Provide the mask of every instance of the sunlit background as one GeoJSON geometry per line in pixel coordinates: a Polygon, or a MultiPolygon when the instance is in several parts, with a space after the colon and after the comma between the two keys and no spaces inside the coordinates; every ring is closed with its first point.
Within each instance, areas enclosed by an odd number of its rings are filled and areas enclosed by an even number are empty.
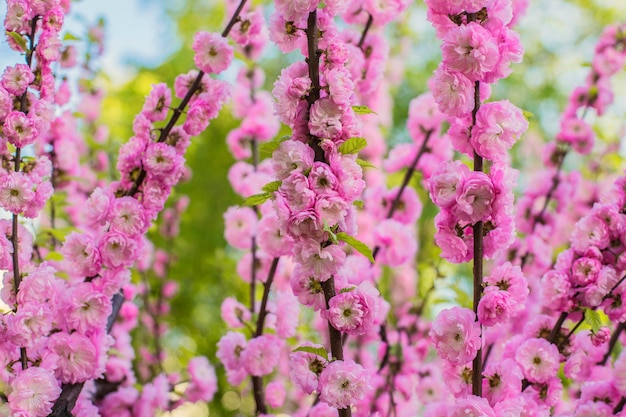
{"type": "MultiPolygon", "coordinates": [[[[186,158],[193,172],[191,180],[177,187],[176,193],[190,195],[191,203],[182,220],[180,237],[173,243],[172,250],[179,260],[171,267],[171,276],[179,282],[180,292],[173,302],[169,323],[171,329],[163,341],[171,356],[166,363],[167,370],[177,370],[192,356],[204,353],[215,363],[215,344],[226,329],[219,316],[219,307],[224,297],[231,295],[246,299],[246,288],[236,274],[235,267],[239,253],[227,248],[222,235],[222,214],[227,207],[242,202],[230,189],[225,177],[233,161],[224,144],[225,135],[238,123],[225,111],[202,137],[195,138],[186,158]]],[[[95,64],[100,71],[97,84],[110,91],[104,102],[101,123],[108,125],[112,149],[130,137],[132,118],[140,109],[152,83],[165,81],[171,84],[177,75],[194,67],[189,45],[196,30],[221,30],[225,20],[223,3],[212,0],[83,0],[72,3],[72,15],[66,22],[66,30],[78,37],[83,37],[87,29],[103,18],[105,25],[105,53],[95,64]]],[[[517,28],[526,49],[526,60],[515,68],[515,73],[494,88],[494,99],[507,98],[534,115],[527,137],[546,142],[557,132],[560,111],[565,107],[569,92],[583,81],[597,40],[605,24],[626,20],[626,0],[531,0],[530,9],[517,28]]],[[[409,140],[404,127],[409,100],[425,90],[425,83],[440,58],[438,45],[422,4],[418,0],[406,14],[397,30],[389,33],[402,33],[406,42],[391,43],[395,53],[404,44],[407,69],[404,80],[395,91],[394,126],[387,134],[390,144],[409,140]]],[[[601,120],[590,119],[604,136],[601,140],[621,144],[622,155],[626,154],[624,123],[626,119],[626,76],[622,73],[614,79],[616,102],[601,120]]],[[[211,408],[211,416],[228,416],[251,415],[254,405],[250,398],[242,397],[221,380],[222,389],[211,408]]],[[[270,50],[260,63],[267,71],[266,88],[270,87],[281,67],[291,60],[302,59],[296,54],[283,55],[270,50]]],[[[537,148],[530,139],[515,146],[515,163],[520,166],[522,161],[530,169],[540,163],[540,158],[532,152],[537,148]]],[[[181,409],[167,416],[207,416],[210,409],[206,405],[191,406],[181,409]]],[[[0,65],[4,68],[20,59],[3,41],[0,45],[0,65]]],[[[421,220],[420,229],[432,228],[432,217],[421,220]]],[[[151,237],[159,246],[164,240],[153,231],[151,237]]],[[[567,167],[576,167],[581,161],[571,157],[567,167]]],[[[622,160],[604,160],[600,163],[623,165],[622,160]]],[[[463,271],[455,271],[463,288],[463,271]]],[[[441,295],[454,301],[455,294],[445,292],[441,295]]],[[[0,14],[4,15],[6,5],[2,1],[0,14]]],[[[426,250],[419,258],[430,256],[426,250]]],[[[224,76],[232,79],[233,71],[224,76]]]]}

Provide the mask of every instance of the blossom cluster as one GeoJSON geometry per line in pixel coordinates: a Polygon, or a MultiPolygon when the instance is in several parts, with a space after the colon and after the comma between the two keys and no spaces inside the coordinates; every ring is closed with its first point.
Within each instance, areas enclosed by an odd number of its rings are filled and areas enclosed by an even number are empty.
{"type": "MultiPolygon", "coordinates": [[[[127,407],[140,415],[154,415],[156,408],[167,409],[170,404],[152,401],[148,397],[166,398],[171,382],[162,374],[139,393],[132,385],[135,380],[130,362],[133,358],[128,332],[136,322],[136,308],[122,307],[122,325],[110,335],[117,312],[112,306],[112,301],[132,298],[129,267],[144,253],[146,231],[161,209],[172,188],[183,175],[183,155],[191,135],[199,133],[218,112],[227,95],[225,84],[207,77],[186,99],[192,106],[183,124],[156,129],[154,124],[166,120],[171,104],[171,92],[163,83],[154,87],[133,126],[135,136],[121,149],[118,164],[120,181],[97,188],[85,203],[83,212],[74,218],[81,229],[63,237],[63,246],[49,262],[41,262],[42,247],[37,250],[39,260],[32,259],[34,244],[32,236],[17,220],[18,216],[36,218],[52,193],[50,178],[71,174],[79,158],[60,143],[59,135],[73,123],[68,112],[55,120],[54,104],[65,105],[66,82],[57,89],[50,65],[61,58],[63,51],[59,35],[69,1],[8,1],[5,25],[10,47],[26,55],[26,63],[8,67],[3,74],[0,86],[2,135],[7,149],[17,149],[14,156],[3,150],[1,207],[13,214],[13,222],[2,220],[2,266],[5,270],[1,300],[14,310],[2,317],[4,384],[9,386],[8,407],[13,415],[44,416],[50,414],[54,402],[68,390],[107,374],[107,381],[117,384],[127,407]],[[38,158],[20,158],[21,148],[34,144],[42,149],[44,139],[54,147],[54,169],[46,149],[38,158]],[[109,347],[114,347],[118,354],[108,357],[109,347]]],[[[210,399],[215,391],[215,378],[208,363],[193,370],[190,400],[210,399]]],[[[96,415],[99,409],[93,403],[94,383],[90,382],[92,389],[84,390],[73,408],[76,415],[96,415]]],[[[192,74],[177,79],[176,94],[181,100],[188,94],[192,74]]],[[[112,402],[106,399],[101,405],[103,414],[117,415],[106,406],[112,402]]],[[[73,59],[63,59],[62,67],[72,66],[73,59]]],[[[95,120],[97,114],[87,113],[88,120],[95,120]]]]}
{"type": "MultiPolygon", "coordinates": [[[[320,311],[321,315],[337,333],[361,337],[373,332],[383,317],[379,293],[367,278],[355,276],[353,272],[362,271],[370,276],[368,261],[356,253],[347,255],[345,243],[360,246],[354,238],[358,231],[356,200],[360,198],[365,186],[362,169],[357,160],[357,152],[363,148],[365,141],[361,136],[361,127],[353,106],[358,105],[359,94],[366,96],[377,84],[386,49],[375,34],[366,44],[349,31],[340,32],[331,19],[339,13],[350,23],[359,22],[354,16],[368,16],[371,21],[381,24],[396,16],[406,5],[400,3],[387,11],[371,9],[371,4],[363,2],[364,13],[346,11],[347,4],[340,2],[327,3],[323,9],[318,9],[318,2],[312,1],[304,7],[291,8],[280,2],[270,24],[270,36],[284,52],[300,47],[308,62],[297,62],[284,69],[274,85],[273,93],[276,99],[276,113],[280,121],[292,128],[291,138],[278,144],[272,156],[272,163],[278,186],[273,196],[280,232],[289,239],[295,265],[290,281],[293,292],[302,303],[320,311]],[[318,57],[312,57],[311,42],[317,43],[318,57]],[[319,31],[319,38],[311,30],[319,31]]],[[[369,372],[356,362],[343,359],[343,349],[336,351],[331,333],[332,362],[309,352],[295,352],[290,357],[290,368],[295,381],[305,393],[319,392],[321,403],[314,409],[330,406],[349,413],[350,406],[365,400],[372,391],[369,372]]],[[[397,220],[389,220],[387,229],[380,227],[380,241],[387,248],[395,236],[405,234],[397,220]]],[[[389,264],[407,262],[416,249],[406,251],[398,241],[396,250],[406,252],[394,261],[393,249],[388,251],[389,264]]],[[[356,407],[356,413],[367,413],[367,408],[356,407]]]]}
{"type": "Polygon", "coordinates": [[[468,262],[473,256],[473,231],[471,226],[479,222],[484,222],[485,256],[489,259],[511,244],[514,234],[512,215],[513,196],[511,188],[514,175],[508,165],[508,151],[529,125],[521,110],[505,99],[480,105],[490,94],[489,84],[511,74],[510,63],[521,61],[523,49],[517,35],[510,27],[513,17],[513,3],[509,1],[501,2],[461,2],[452,6],[446,2],[428,1],[428,16],[442,42],[443,60],[431,81],[431,89],[440,111],[449,117],[450,125],[448,133],[455,151],[487,159],[492,164],[489,173],[471,172],[458,162],[440,166],[430,179],[431,198],[442,209],[435,220],[437,231],[435,238],[444,258],[455,263],[468,262]]]}

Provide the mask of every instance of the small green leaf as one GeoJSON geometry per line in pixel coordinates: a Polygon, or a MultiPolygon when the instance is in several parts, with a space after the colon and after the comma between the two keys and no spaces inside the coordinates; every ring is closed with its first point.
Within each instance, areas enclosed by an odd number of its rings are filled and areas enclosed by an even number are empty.
{"type": "Polygon", "coordinates": [[[345,293],[350,292],[356,289],[356,287],[346,287],[348,288],[344,288],[340,290],[340,293],[345,293]]]}
{"type": "Polygon", "coordinates": [[[263,186],[262,190],[268,193],[272,193],[278,191],[278,190],[282,183],[282,181],[273,181],[263,186]]]}
{"type": "Polygon", "coordinates": [[[66,32],[63,38],[63,41],[77,41],[81,40],[81,38],[75,35],[70,32],[66,32]]]}
{"type": "Polygon", "coordinates": [[[375,261],[373,257],[372,252],[369,247],[362,242],[344,232],[341,232],[336,235],[338,240],[346,243],[359,252],[368,258],[371,263],[374,263],[375,261]]]}
{"type": "Polygon", "coordinates": [[[529,121],[535,117],[533,113],[529,111],[525,110],[523,110],[523,115],[525,118],[525,119],[529,121]]]}
{"type": "Polygon", "coordinates": [[[27,46],[26,41],[23,36],[16,32],[10,31],[5,31],[6,35],[11,37],[22,50],[25,51],[27,50],[27,46]]]}
{"type": "Polygon", "coordinates": [[[45,256],[45,260],[60,261],[62,261],[64,258],[62,254],[56,251],[51,251],[45,256]]]}
{"type": "Polygon", "coordinates": [[[358,208],[363,208],[364,206],[364,202],[361,200],[355,200],[353,203],[354,206],[358,208]]]}
{"type": "Polygon", "coordinates": [[[357,164],[363,168],[377,168],[377,167],[368,161],[364,160],[360,158],[357,158],[356,161],[357,164]]]}
{"type": "Polygon", "coordinates": [[[259,145],[259,154],[262,159],[271,157],[273,153],[280,145],[282,143],[291,138],[288,136],[283,136],[280,138],[278,138],[271,141],[263,143],[259,145]]]}
{"type": "Polygon", "coordinates": [[[309,353],[314,354],[321,357],[325,360],[328,360],[328,354],[327,350],[323,347],[303,346],[297,348],[292,352],[305,352],[309,353]]]}
{"type": "Polygon", "coordinates": [[[598,312],[592,309],[587,309],[585,310],[584,319],[585,323],[587,323],[591,328],[594,333],[598,331],[602,326],[602,321],[600,316],[598,312]]]}
{"type": "Polygon", "coordinates": [[[328,222],[324,221],[323,230],[324,231],[325,231],[330,234],[329,235],[331,240],[334,244],[338,244],[338,241],[337,236],[332,229],[327,223],[328,222]]]}
{"type": "Polygon", "coordinates": [[[350,154],[355,154],[359,152],[359,151],[367,146],[367,142],[365,138],[359,137],[352,137],[347,140],[338,146],[338,151],[345,155],[350,154]]]}
{"type": "Polygon", "coordinates": [[[263,192],[265,193],[257,194],[253,195],[245,199],[242,205],[242,206],[247,207],[257,206],[262,204],[266,201],[271,198],[272,194],[268,192],[263,192]]]}
{"type": "Polygon", "coordinates": [[[371,110],[368,106],[362,105],[360,106],[352,106],[353,111],[357,114],[363,115],[368,114],[376,114],[375,112],[371,110]]]}

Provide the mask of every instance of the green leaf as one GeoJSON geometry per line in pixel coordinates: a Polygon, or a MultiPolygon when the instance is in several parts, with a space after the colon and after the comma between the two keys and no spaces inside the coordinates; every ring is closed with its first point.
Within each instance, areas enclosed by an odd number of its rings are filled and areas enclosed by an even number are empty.
{"type": "Polygon", "coordinates": [[[328,354],[327,350],[323,347],[302,346],[297,348],[292,352],[305,352],[314,354],[321,357],[325,360],[327,361],[328,359],[328,354]]]}
{"type": "Polygon", "coordinates": [[[368,258],[369,261],[373,264],[375,261],[373,257],[372,252],[368,246],[362,242],[344,232],[341,232],[336,235],[338,240],[346,243],[359,252],[368,258]]]}
{"type": "Polygon", "coordinates": [[[51,251],[45,256],[45,260],[60,261],[62,261],[64,258],[62,254],[56,251],[51,251]]]}
{"type": "Polygon", "coordinates": [[[60,242],[64,242],[66,237],[72,232],[79,230],[73,227],[64,227],[62,228],[44,228],[39,231],[39,235],[43,235],[47,234],[52,236],[60,242]]]}
{"type": "Polygon", "coordinates": [[[363,208],[364,206],[364,202],[361,200],[355,200],[353,203],[354,206],[358,208],[363,208]]]}
{"type": "Polygon", "coordinates": [[[280,145],[282,143],[291,138],[288,136],[283,136],[280,138],[278,138],[271,141],[263,143],[259,145],[259,154],[262,159],[271,157],[273,153],[280,145]]]}
{"type": "Polygon", "coordinates": [[[363,168],[377,168],[377,167],[368,161],[365,160],[360,158],[357,158],[355,162],[363,168]]]}
{"type": "Polygon", "coordinates": [[[347,287],[342,289],[341,288],[340,293],[345,293],[350,292],[356,289],[356,287],[347,287]]]}
{"type": "Polygon", "coordinates": [[[357,154],[359,151],[367,146],[367,139],[360,137],[352,137],[347,140],[338,146],[338,151],[345,155],[350,154],[357,154]]]}
{"type": "Polygon", "coordinates": [[[271,198],[272,194],[268,192],[263,192],[265,193],[257,194],[253,195],[245,199],[242,205],[242,206],[247,207],[257,206],[262,204],[266,201],[271,198]]]}
{"type": "Polygon", "coordinates": [[[584,319],[585,323],[587,323],[591,328],[594,333],[598,331],[602,326],[602,321],[600,316],[598,312],[592,309],[587,309],[585,310],[584,319]]]}
{"type": "Polygon", "coordinates": [[[525,110],[523,110],[523,115],[525,118],[525,119],[529,121],[535,117],[533,113],[529,111],[525,110]]]}
{"type": "Polygon", "coordinates": [[[23,51],[27,51],[27,46],[26,41],[23,36],[16,32],[10,31],[5,31],[6,35],[11,37],[20,47],[23,51]]]}
{"type": "Polygon", "coordinates": [[[352,106],[353,111],[357,114],[363,115],[368,114],[376,114],[375,112],[371,110],[368,106],[362,105],[360,106],[352,106]]]}
{"type": "Polygon", "coordinates": [[[75,35],[70,32],[66,32],[63,38],[63,41],[77,41],[81,40],[81,38],[75,35]]]}
{"type": "Polygon", "coordinates": [[[272,193],[278,191],[278,190],[282,183],[282,181],[273,181],[263,186],[262,190],[268,193],[272,193]]]}
{"type": "Polygon", "coordinates": [[[330,234],[329,235],[331,240],[334,244],[338,244],[338,241],[337,236],[332,229],[327,223],[328,222],[324,221],[323,230],[324,231],[325,231],[330,234]]]}

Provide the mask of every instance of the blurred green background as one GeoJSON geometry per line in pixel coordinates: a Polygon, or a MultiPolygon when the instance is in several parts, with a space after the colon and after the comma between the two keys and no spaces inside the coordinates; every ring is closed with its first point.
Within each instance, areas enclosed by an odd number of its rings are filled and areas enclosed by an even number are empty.
{"type": "MultiPolygon", "coordinates": [[[[170,279],[178,280],[180,291],[173,301],[168,323],[171,329],[165,337],[165,345],[172,355],[166,366],[175,369],[191,357],[200,354],[206,355],[218,366],[215,356],[216,342],[226,330],[219,313],[221,301],[228,295],[236,296],[246,304],[248,299],[248,289],[235,273],[236,253],[227,249],[223,234],[222,213],[230,206],[242,202],[233,192],[226,178],[226,173],[234,161],[225,144],[226,134],[239,123],[226,108],[203,135],[194,139],[187,155],[187,160],[193,174],[190,180],[177,186],[175,193],[189,195],[192,201],[182,218],[180,236],[170,244],[176,260],[171,267],[170,279]]],[[[565,107],[570,90],[581,83],[587,73],[595,42],[606,24],[626,19],[626,1],[551,0],[533,2],[517,28],[527,51],[523,63],[514,67],[514,74],[494,87],[493,99],[507,99],[534,115],[527,137],[536,140],[520,141],[515,149],[514,165],[522,169],[534,169],[541,163],[540,158],[532,156],[537,144],[551,139],[558,128],[558,112],[565,107]]],[[[222,31],[226,18],[224,5],[215,1],[181,0],[174,2],[163,0],[142,0],[146,4],[163,8],[163,25],[171,31],[167,35],[177,40],[179,48],[159,64],[147,66],[136,65],[136,71],[128,82],[116,84],[102,76],[101,82],[109,86],[101,122],[109,126],[112,140],[118,144],[130,137],[133,117],[141,108],[152,83],[165,81],[171,85],[175,77],[193,67],[191,45],[193,34],[198,30],[222,31]]],[[[439,44],[430,25],[425,18],[425,8],[422,1],[414,2],[397,24],[390,26],[386,31],[391,40],[392,54],[399,52],[400,37],[409,43],[410,55],[405,57],[407,67],[403,82],[391,93],[394,99],[393,127],[387,134],[388,143],[399,143],[407,138],[404,128],[409,101],[425,90],[426,81],[440,59],[439,44]]],[[[621,74],[615,81],[617,103],[606,117],[594,121],[605,134],[605,141],[621,141],[620,132],[626,113],[626,78],[621,74]]],[[[284,55],[269,49],[259,64],[266,70],[266,88],[270,89],[280,70],[291,60],[300,58],[293,54],[284,55]]],[[[221,391],[211,407],[211,415],[224,416],[240,415],[234,408],[238,400],[230,394],[223,398],[225,391],[221,391]]],[[[419,244],[426,254],[433,251],[429,229],[434,210],[426,208],[430,218],[423,221],[421,235],[425,241],[419,244]]],[[[150,235],[156,246],[163,247],[167,244],[155,229],[150,235]]],[[[583,161],[574,159],[568,162],[571,168],[585,165],[583,161]]],[[[615,170],[622,162],[622,158],[607,161],[615,170]]],[[[249,410],[250,404],[244,403],[241,410],[249,410]]]]}

